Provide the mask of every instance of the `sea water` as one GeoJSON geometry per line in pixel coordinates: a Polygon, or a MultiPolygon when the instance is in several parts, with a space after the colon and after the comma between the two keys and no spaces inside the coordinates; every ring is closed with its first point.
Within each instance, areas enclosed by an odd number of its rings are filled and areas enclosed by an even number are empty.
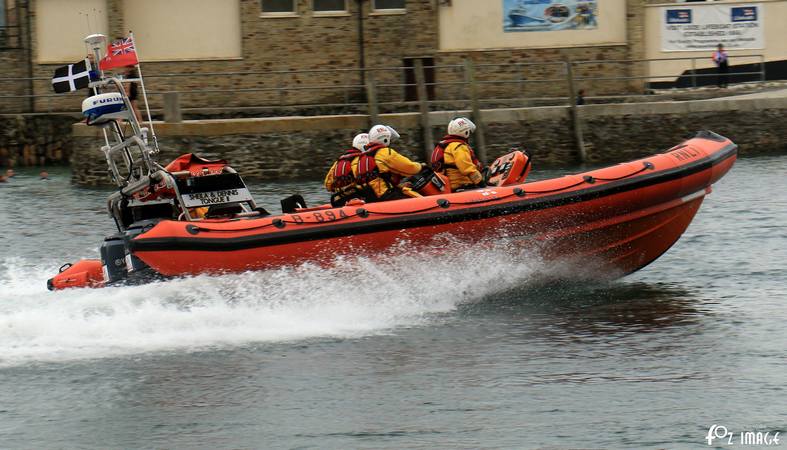
{"type": "MultiPolygon", "coordinates": [[[[96,256],[102,239],[114,229],[103,208],[108,191],[72,187],[67,170],[50,170],[50,180],[38,180],[37,172],[23,171],[0,187],[0,448],[532,448],[536,447],[691,448],[706,446],[708,431],[781,433],[787,430],[785,383],[787,379],[787,294],[787,156],[741,159],[715,187],[685,234],[669,252],[640,272],[613,283],[548,282],[538,275],[552,268],[523,249],[513,252],[503,246],[471,247],[452,253],[414,252],[403,242],[399,253],[383,258],[345,258],[328,267],[311,264],[225,276],[199,276],[137,286],[47,292],[46,281],[63,263],[96,256]]],[[[311,203],[326,201],[319,183],[251,185],[259,203],[275,211],[279,199],[298,191],[311,203]]],[[[714,438],[713,445],[726,445],[727,439],[714,438]]]]}

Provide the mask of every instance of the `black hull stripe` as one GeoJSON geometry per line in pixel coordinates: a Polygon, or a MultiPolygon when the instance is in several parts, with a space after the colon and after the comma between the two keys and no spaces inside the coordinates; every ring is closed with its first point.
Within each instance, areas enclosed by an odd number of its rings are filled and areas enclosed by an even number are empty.
{"type": "Polygon", "coordinates": [[[366,220],[362,222],[346,223],[330,223],[317,227],[297,229],[298,225],[288,225],[289,229],[278,232],[231,238],[201,238],[197,237],[181,238],[138,238],[130,242],[130,250],[134,252],[159,251],[234,251],[306,241],[413,228],[483,219],[557,207],[596,199],[671,181],[709,169],[736,155],[738,147],[734,144],[730,144],[713,155],[673,169],[638,176],[587,188],[538,198],[528,199],[527,194],[520,200],[491,205],[410,215],[366,220]]]}

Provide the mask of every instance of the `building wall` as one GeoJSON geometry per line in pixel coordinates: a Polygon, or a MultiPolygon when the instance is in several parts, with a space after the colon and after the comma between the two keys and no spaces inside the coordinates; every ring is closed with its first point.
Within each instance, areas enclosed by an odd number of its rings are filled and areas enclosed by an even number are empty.
{"type": "Polygon", "coordinates": [[[598,28],[585,30],[573,29],[550,31],[522,31],[504,32],[504,9],[502,0],[492,0],[481,3],[476,0],[453,0],[448,4],[441,5],[439,13],[439,50],[467,50],[511,48],[519,49],[526,48],[544,48],[620,44],[626,45],[626,0],[607,0],[598,2],[598,28]]]}
{"type": "MultiPolygon", "coordinates": [[[[360,67],[362,45],[359,41],[357,1],[349,0],[347,14],[323,15],[312,13],[310,0],[298,0],[298,15],[273,17],[261,15],[260,0],[239,0],[240,16],[241,58],[225,60],[210,58],[187,61],[155,61],[167,52],[174,55],[188,40],[169,39],[153,48],[153,62],[147,54],[140,39],[140,52],[147,89],[152,92],[205,90],[228,90],[224,92],[183,94],[182,99],[186,107],[275,105],[304,104],[330,101],[343,102],[348,98],[358,98],[364,95],[361,76],[355,69],[360,67]],[[296,75],[286,73],[231,75],[238,72],[280,72],[290,70],[327,70],[296,75]],[[325,90],[279,91],[280,86],[314,86],[326,84],[325,90]],[[157,74],[190,73],[188,78],[157,78],[157,74]],[[260,92],[229,92],[235,89],[270,89],[260,92]],[[336,68],[344,71],[332,73],[336,68]]],[[[404,57],[431,55],[436,45],[434,6],[431,1],[409,0],[405,14],[386,14],[370,11],[370,2],[362,1],[364,34],[363,53],[367,67],[399,68],[404,57]]],[[[139,10],[128,0],[106,0],[109,17],[109,36],[123,35],[131,26],[131,21],[142,21],[139,10]]],[[[205,25],[206,20],[185,17],[179,26],[188,26],[197,29],[211,39],[225,39],[222,30],[205,25]]],[[[49,99],[38,101],[38,109],[65,108],[75,104],[74,100],[64,97],[53,101],[49,99]]],[[[401,69],[381,71],[378,78],[380,83],[401,82],[401,69]]],[[[55,0],[33,0],[32,15],[37,16],[55,0]]],[[[50,76],[55,64],[37,64],[36,75],[42,77],[50,76]]],[[[381,95],[401,100],[401,89],[382,88],[381,95]]],[[[51,89],[46,80],[36,82],[36,92],[43,93],[51,89]]],[[[39,47],[39,39],[52,40],[36,28],[34,32],[34,46],[39,47]]],[[[154,106],[161,106],[161,96],[152,96],[154,106]]],[[[73,39],[81,45],[82,36],[73,39]]]]}
{"type": "Polygon", "coordinates": [[[86,35],[97,33],[108,34],[107,9],[105,0],[36,0],[35,32],[36,36],[35,59],[36,64],[65,63],[72,63],[84,58],[88,54],[83,40],[86,35]]]}
{"type": "MultiPolygon", "coordinates": [[[[737,5],[759,5],[762,9],[761,13],[764,24],[764,49],[738,50],[727,49],[730,59],[730,64],[747,64],[759,62],[760,57],[743,57],[743,55],[763,55],[766,61],[787,60],[787,39],[785,39],[784,23],[787,16],[787,0],[765,0],[767,1],[750,2],[725,1],[724,4],[737,5]]],[[[697,70],[715,67],[711,57],[712,50],[700,51],[662,51],[662,32],[664,9],[668,6],[672,7],[689,5],[695,8],[710,8],[722,2],[710,2],[706,5],[700,2],[687,4],[665,3],[651,3],[646,5],[645,26],[646,58],[685,58],[696,57],[695,66],[697,70]]],[[[648,64],[648,74],[652,76],[677,76],[684,72],[692,69],[692,63],[689,59],[685,61],[655,61],[648,64]]]]}
{"type": "MultiPolygon", "coordinates": [[[[519,47],[488,49],[489,42],[481,43],[474,51],[441,49],[436,52],[436,63],[440,65],[459,65],[468,57],[478,64],[477,79],[485,81],[524,80],[520,83],[485,84],[482,95],[492,98],[509,98],[513,96],[536,97],[566,97],[569,93],[563,61],[591,61],[574,67],[575,90],[583,89],[586,96],[609,94],[642,93],[644,89],[644,80],[580,80],[580,78],[600,78],[633,77],[644,75],[646,68],[643,63],[620,61],[644,58],[644,6],[642,0],[627,0],[616,4],[616,8],[599,18],[599,28],[605,27],[603,20],[608,17],[616,26],[617,38],[594,34],[595,30],[573,30],[542,32],[519,32],[514,34],[524,40],[519,47]],[[587,44],[597,38],[599,43],[587,44]],[[555,80],[545,82],[536,80],[555,80]]],[[[443,17],[461,16],[463,20],[471,20],[473,3],[469,0],[452,0],[451,4],[465,8],[461,11],[441,6],[439,30],[444,34],[448,28],[463,30],[474,25],[455,26],[443,17]]],[[[500,1],[494,1],[495,15],[481,34],[502,34],[500,11],[500,1]]],[[[466,87],[459,86],[445,91],[447,97],[468,98],[466,87]]],[[[439,80],[462,81],[464,74],[458,70],[453,73],[443,73],[439,80]]],[[[600,1],[600,7],[605,11],[610,11],[604,4],[600,1]]],[[[441,33],[441,47],[445,41],[441,33]]]]}
{"type": "Polygon", "coordinates": [[[0,1],[0,7],[5,7],[5,28],[0,29],[0,96],[4,96],[0,101],[0,113],[10,113],[28,110],[29,100],[25,96],[29,91],[29,82],[23,79],[28,76],[29,49],[25,39],[26,33],[25,9],[20,6],[16,0],[0,1]]]}
{"type": "MultiPolygon", "coordinates": [[[[595,61],[575,68],[577,77],[606,77],[638,75],[643,65],[606,62],[642,57],[644,13],[641,0],[614,0],[602,2],[599,30],[511,33],[524,42],[508,42],[505,49],[490,49],[492,43],[481,40],[464,51],[453,48],[471,46],[467,40],[448,45],[453,38],[449,30],[468,29],[474,3],[470,0],[453,0],[449,8],[437,0],[407,0],[405,13],[387,14],[371,10],[371,0],[348,0],[346,13],[324,15],[312,12],[311,0],[297,0],[297,14],[272,17],[261,13],[260,0],[197,0],[207,6],[183,14],[183,0],[168,2],[119,0],[31,0],[34,48],[40,53],[54,46],[53,38],[41,27],[68,4],[79,3],[76,11],[104,11],[109,37],[124,35],[130,28],[136,33],[146,86],[153,108],[161,108],[165,91],[180,91],[183,108],[282,106],[354,102],[365,104],[364,78],[357,69],[362,65],[373,69],[382,111],[408,98],[405,87],[387,85],[405,82],[405,59],[431,57],[437,66],[459,66],[467,57],[477,62],[476,79],[506,83],[483,83],[480,96],[499,100],[513,96],[552,97],[568,95],[563,59],[595,61]],[[216,47],[193,44],[184,30],[216,43],[216,47]],[[219,5],[223,8],[220,21],[205,20],[219,5]],[[238,9],[239,34],[227,32],[238,9]],[[359,2],[362,7],[363,38],[359,32],[359,2]],[[281,86],[307,88],[303,90],[280,90],[281,86]],[[550,79],[556,81],[537,83],[534,79],[550,79]],[[312,71],[293,75],[289,70],[312,71]],[[166,74],[188,74],[188,77],[173,77],[166,74]],[[191,61],[176,60],[179,53],[191,61]],[[103,9],[92,4],[97,1],[103,3],[103,9]],[[240,57],[234,56],[239,42],[240,57]],[[255,72],[249,75],[236,75],[240,72],[255,72]],[[535,63],[525,67],[516,63],[535,63]]],[[[467,86],[442,84],[466,79],[461,67],[435,68],[435,99],[453,101],[447,108],[466,108],[469,95],[467,86]]],[[[56,42],[76,46],[56,64],[36,64],[35,75],[44,79],[35,82],[35,93],[51,93],[48,77],[57,65],[78,59],[85,50],[80,36],[60,37],[56,42]]],[[[576,83],[587,95],[642,91],[642,81],[583,81],[576,83]]],[[[79,94],[36,100],[36,110],[79,110],[79,94]]],[[[500,14],[491,30],[501,31],[500,14]]],[[[501,0],[494,0],[492,9],[501,7],[501,0]]]]}
{"type": "Polygon", "coordinates": [[[149,61],[167,61],[211,59],[228,59],[241,57],[241,21],[239,0],[168,0],[164,2],[157,0],[136,0],[123,3],[123,25],[129,30],[133,30],[138,51],[149,61]]]}

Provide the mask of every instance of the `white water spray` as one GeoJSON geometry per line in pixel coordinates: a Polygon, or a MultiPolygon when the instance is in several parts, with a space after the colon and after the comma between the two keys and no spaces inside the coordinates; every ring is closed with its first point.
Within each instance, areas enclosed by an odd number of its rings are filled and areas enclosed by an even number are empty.
{"type": "Polygon", "coordinates": [[[37,361],[63,361],[165,351],[192,351],[250,344],[327,337],[351,338],[373,334],[394,332],[399,327],[419,326],[441,320],[462,303],[477,301],[493,293],[526,283],[539,266],[534,260],[502,248],[479,250],[470,248],[449,253],[406,255],[373,260],[365,258],[343,258],[328,268],[310,264],[273,270],[221,276],[201,276],[144,285],[48,292],[44,286],[52,267],[33,266],[19,258],[0,261],[0,367],[37,361]]]}

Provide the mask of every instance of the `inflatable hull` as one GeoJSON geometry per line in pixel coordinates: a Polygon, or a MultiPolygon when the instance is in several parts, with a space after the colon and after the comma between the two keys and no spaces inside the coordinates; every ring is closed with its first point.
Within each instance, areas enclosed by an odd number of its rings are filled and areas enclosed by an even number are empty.
{"type": "Polygon", "coordinates": [[[404,240],[414,246],[431,244],[438,235],[449,234],[468,242],[499,238],[524,240],[538,252],[549,258],[591,258],[594,266],[614,277],[635,271],[650,263],[672,246],[686,229],[712,185],[731,168],[736,158],[737,148],[731,141],[711,133],[703,133],[661,155],[575,175],[512,186],[489,188],[437,196],[344,207],[249,220],[189,223],[165,220],[130,241],[129,250],[158,273],[169,276],[246,271],[313,261],[328,261],[344,253],[377,255],[404,240]]]}

